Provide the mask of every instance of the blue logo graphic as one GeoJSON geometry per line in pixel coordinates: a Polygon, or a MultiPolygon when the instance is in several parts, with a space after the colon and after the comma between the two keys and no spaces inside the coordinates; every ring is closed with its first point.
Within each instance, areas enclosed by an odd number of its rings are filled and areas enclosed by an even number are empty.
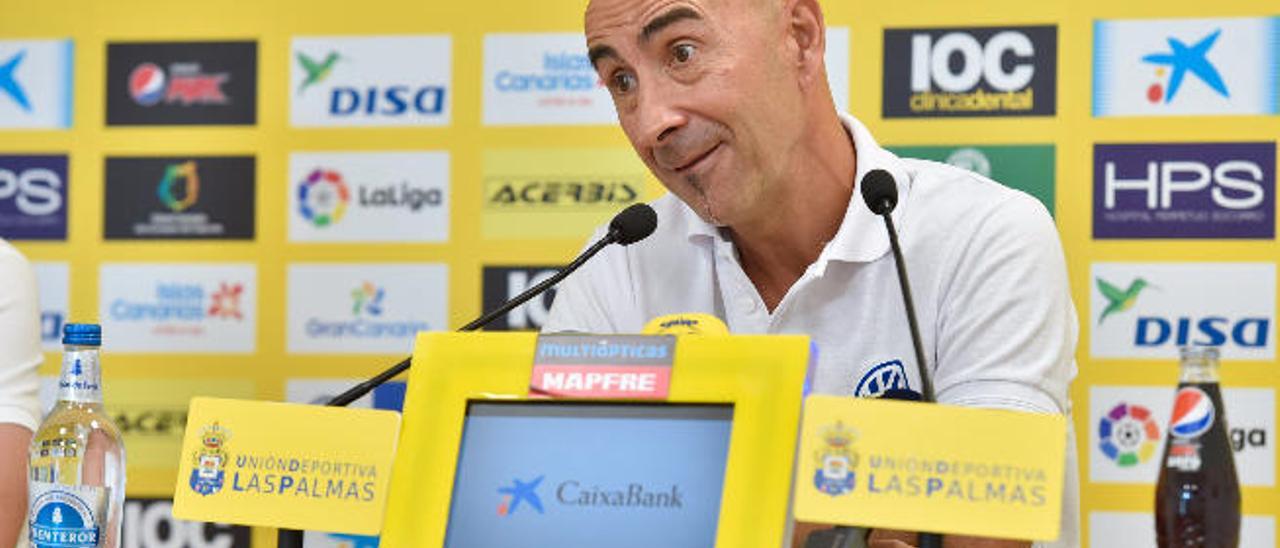
{"type": "Polygon", "coordinates": [[[366,536],[346,534],[329,533],[325,536],[331,540],[342,543],[338,545],[347,548],[379,548],[379,537],[375,536],[366,536]]]}
{"type": "MultiPolygon", "coordinates": [[[[1215,66],[1207,60],[1206,56],[1222,32],[1220,28],[1189,47],[1184,42],[1172,37],[1166,38],[1171,50],[1166,53],[1156,53],[1147,55],[1142,58],[1143,62],[1172,67],[1172,74],[1163,97],[1164,103],[1169,103],[1176,95],[1188,71],[1190,72],[1223,97],[1230,97],[1225,83],[1215,66]]],[[[1159,99],[1158,86],[1153,86],[1148,98],[1154,102],[1159,99]]]]}
{"type": "Polygon", "coordinates": [[[501,516],[508,516],[514,513],[520,506],[521,502],[525,502],[540,514],[544,513],[541,501],[536,490],[545,478],[545,474],[529,482],[523,482],[518,479],[513,479],[513,486],[499,488],[498,492],[503,495],[502,501],[499,505],[497,513],[501,516]]]}
{"type": "Polygon", "coordinates": [[[889,390],[911,390],[908,377],[903,364],[900,360],[895,359],[874,366],[863,375],[856,386],[854,393],[854,397],[879,397],[889,390]]]}
{"type": "Polygon", "coordinates": [[[0,92],[9,97],[22,108],[25,112],[31,112],[31,106],[24,90],[17,82],[14,73],[17,68],[26,56],[26,51],[22,50],[9,59],[0,64],[0,92]]]}
{"type": "Polygon", "coordinates": [[[35,509],[34,518],[28,523],[31,545],[35,548],[97,548],[100,533],[91,508],[87,503],[71,493],[60,491],[52,491],[39,496],[33,505],[35,509]]]}

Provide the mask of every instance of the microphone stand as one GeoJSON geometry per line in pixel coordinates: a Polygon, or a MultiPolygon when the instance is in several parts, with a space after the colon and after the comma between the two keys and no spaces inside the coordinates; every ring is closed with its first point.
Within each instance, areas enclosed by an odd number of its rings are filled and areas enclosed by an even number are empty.
{"type": "MultiPolygon", "coordinates": [[[[523,292],[497,308],[487,313],[458,329],[458,333],[478,330],[557,284],[584,264],[588,260],[609,245],[620,241],[622,235],[621,231],[611,229],[605,237],[596,242],[568,265],[549,278],[523,292]]],[[[408,357],[388,369],[334,397],[324,405],[328,406],[344,407],[394,378],[410,368],[412,357],[408,357]]],[[[303,531],[283,528],[278,530],[277,541],[278,548],[303,548],[303,531]]]]}

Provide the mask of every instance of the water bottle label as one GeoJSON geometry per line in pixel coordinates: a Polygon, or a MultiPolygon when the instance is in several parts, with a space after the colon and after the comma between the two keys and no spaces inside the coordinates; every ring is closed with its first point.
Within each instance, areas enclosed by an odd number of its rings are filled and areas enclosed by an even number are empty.
{"type": "Polygon", "coordinates": [[[99,355],[95,352],[68,352],[64,357],[64,364],[58,387],[58,400],[91,403],[99,403],[103,401],[100,381],[101,377],[100,372],[99,355]]]}
{"type": "Polygon", "coordinates": [[[99,546],[108,503],[108,489],[103,487],[75,486],[31,481],[29,494],[30,506],[28,521],[30,544],[32,548],[95,548],[99,546]]]}

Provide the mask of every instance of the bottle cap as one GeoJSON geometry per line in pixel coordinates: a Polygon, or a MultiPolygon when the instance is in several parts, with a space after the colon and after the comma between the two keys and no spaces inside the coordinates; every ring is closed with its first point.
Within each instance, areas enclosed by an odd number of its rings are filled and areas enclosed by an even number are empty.
{"type": "Polygon", "coordinates": [[[64,326],[64,334],[62,342],[65,345],[92,346],[101,346],[101,327],[97,324],[69,323],[64,326]]]}

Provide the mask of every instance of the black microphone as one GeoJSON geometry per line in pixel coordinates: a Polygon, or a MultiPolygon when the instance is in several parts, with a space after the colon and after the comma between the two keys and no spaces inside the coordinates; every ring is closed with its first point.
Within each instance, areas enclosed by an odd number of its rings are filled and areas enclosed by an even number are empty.
{"type": "MultiPolygon", "coordinates": [[[[926,402],[936,402],[932,381],[928,371],[908,280],[907,270],[891,215],[897,204],[897,185],[893,177],[887,170],[875,169],[867,173],[861,181],[861,194],[869,210],[883,219],[888,233],[915,353],[918,373],[921,380],[921,393],[917,395],[908,390],[892,389],[885,392],[882,397],[887,399],[922,400],[926,402]]],[[[919,548],[940,548],[942,544],[942,535],[921,532],[918,536],[919,548]]]]}
{"type": "MultiPolygon", "coordinates": [[[[638,203],[628,207],[614,217],[605,236],[593,244],[568,265],[561,269],[553,276],[530,288],[491,311],[460,328],[460,332],[474,331],[505,315],[513,309],[544,292],[561,281],[610,244],[630,245],[646,238],[656,230],[657,220],[655,211],[648,204],[638,203]]],[[[332,398],[326,405],[331,406],[346,406],[410,368],[411,356],[373,377],[332,398]]]]}
{"type": "MultiPolygon", "coordinates": [[[[631,245],[650,236],[656,230],[657,220],[655,211],[648,204],[638,203],[626,208],[612,219],[605,236],[593,244],[570,263],[548,279],[530,288],[491,311],[460,328],[460,332],[474,331],[486,325],[555,285],[579,268],[604,248],[611,244],[631,245]]],[[[327,402],[327,406],[346,406],[410,368],[411,356],[375,376],[336,396],[327,402]]],[[[280,528],[277,537],[278,548],[302,548],[303,536],[301,531],[280,528]]]]}

